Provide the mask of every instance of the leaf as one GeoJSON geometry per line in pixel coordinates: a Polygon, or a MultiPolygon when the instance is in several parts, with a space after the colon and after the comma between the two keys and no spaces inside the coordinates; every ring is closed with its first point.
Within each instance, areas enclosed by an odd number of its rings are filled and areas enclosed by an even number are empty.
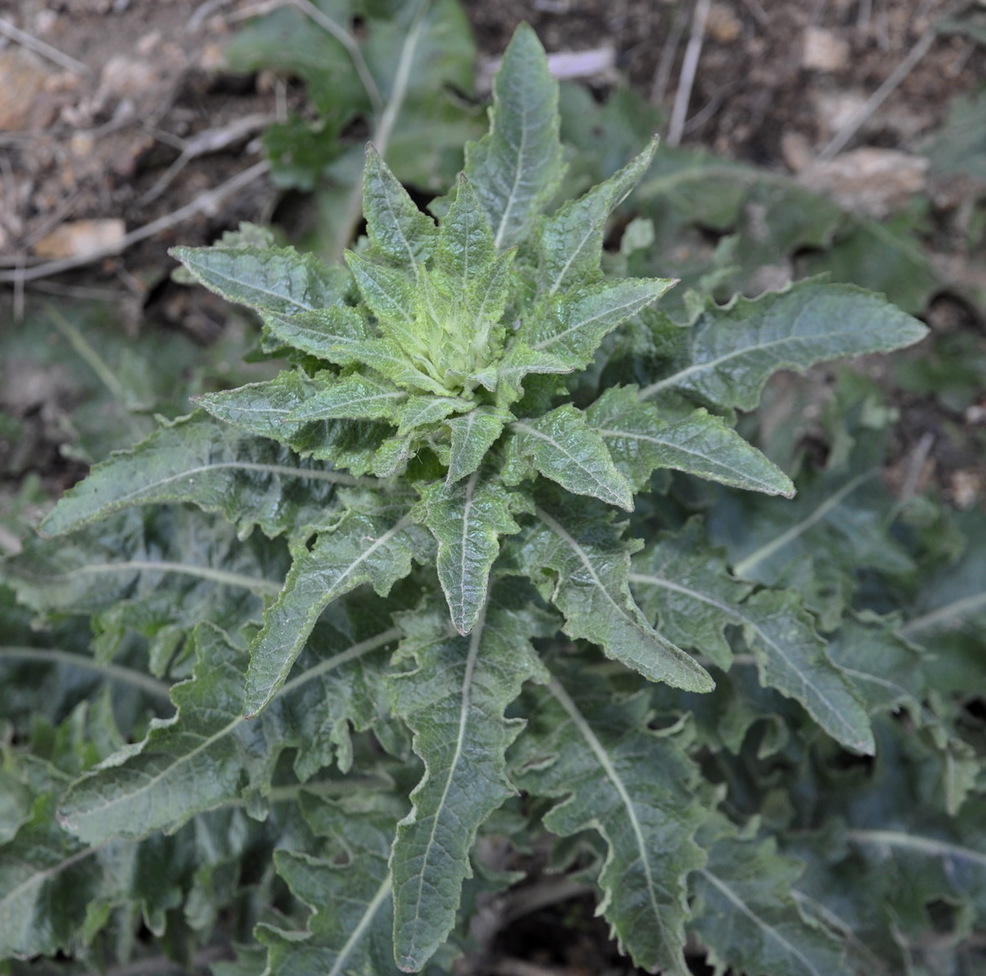
{"type": "Polygon", "coordinates": [[[638,279],[634,278],[606,282],[557,294],[536,307],[518,331],[517,340],[544,357],[550,373],[557,371],[556,364],[563,364],[566,372],[584,368],[589,364],[603,339],[614,329],[665,294],[676,282],[672,279],[638,279]]]}
{"type": "Polygon", "coordinates": [[[618,695],[599,668],[564,666],[558,660],[549,665],[557,672],[546,689],[530,693],[531,728],[511,753],[511,764],[518,786],[534,796],[561,798],[543,818],[544,827],[565,838],[590,829],[600,832],[608,850],[598,879],[605,895],[598,909],[609,921],[622,946],[642,968],[683,976],[689,972],[683,958],[684,924],[688,916],[685,879],[688,873],[704,864],[704,856],[692,836],[706,815],[692,793],[697,771],[685,754],[682,733],[648,731],[648,694],[618,695]]]}
{"type": "Polygon", "coordinates": [[[789,478],[760,452],[749,444],[720,418],[700,409],[685,417],[664,417],[659,406],[640,401],[635,387],[611,387],[586,410],[587,421],[599,432],[617,466],[637,491],[643,488],[656,468],[671,468],[736,487],[772,494],[793,495],[795,490],[789,478]]]}
{"type": "Polygon", "coordinates": [[[544,219],[537,235],[539,266],[539,279],[543,293],[550,296],[592,279],[600,275],[600,261],[609,215],[627,196],[650,166],[657,148],[657,140],[653,139],[647,148],[610,179],[594,187],[582,197],[567,204],[554,214],[544,219]]]}
{"type": "Polygon", "coordinates": [[[334,599],[365,583],[371,583],[379,595],[385,595],[393,584],[410,573],[412,556],[421,555],[420,543],[406,518],[399,519],[348,512],[333,530],[320,533],[310,550],[303,542],[292,547],[293,563],[279,597],[265,612],[263,626],[250,646],[251,660],[247,675],[244,714],[251,718],[265,708],[286,678],[320,614],[334,599]]]}
{"type": "Polygon", "coordinates": [[[701,314],[689,332],[686,355],[670,375],[644,388],[639,395],[645,400],[667,390],[675,390],[697,396],[719,407],[755,408],[769,375],[784,368],[804,369],[825,360],[899,348],[919,341],[928,332],[922,324],[876,295],[851,285],[831,285],[814,279],[795,284],[784,292],[768,293],[756,299],[737,298],[723,309],[712,305],[701,314]]]}
{"type": "Polygon", "coordinates": [[[362,362],[362,351],[365,347],[374,345],[371,331],[363,315],[355,307],[345,305],[327,307],[285,315],[265,310],[262,315],[266,333],[280,342],[317,357],[343,366],[362,362]]]}
{"type": "MultiPolygon", "coordinates": [[[[691,624],[684,626],[684,633],[697,637],[718,630],[725,621],[740,624],[756,659],[761,684],[799,702],[819,725],[847,748],[871,755],[875,747],[869,720],[851,679],[827,656],[826,643],[815,631],[813,619],[801,606],[797,593],[767,589],[745,598],[746,588],[728,574],[724,561],[700,550],[691,560],[681,554],[668,558],[666,547],[676,548],[674,541],[655,547],[646,557],[638,558],[631,580],[637,590],[652,588],[661,592],[641,601],[663,621],[667,612],[671,623],[693,617],[691,624]],[[649,572],[640,570],[649,564],[649,572]]],[[[720,638],[714,637],[709,649],[719,665],[728,667],[731,658],[720,638]]]]}
{"type": "Polygon", "coordinates": [[[307,816],[317,827],[318,833],[331,840],[327,850],[314,853],[303,850],[280,850],[275,853],[276,868],[295,896],[312,910],[302,932],[268,922],[261,922],[255,934],[268,948],[267,971],[280,973],[377,974],[397,973],[393,962],[391,885],[387,861],[397,815],[385,802],[377,810],[358,800],[339,804],[304,796],[302,804],[307,816]]]}
{"type": "Polygon", "coordinates": [[[730,971],[769,973],[773,976],[825,976],[845,972],[843,954],[837,941],[816,923],[806,920],[792,896],[792,889],[803,871],[803,865],[791,858],[778,854],[773,840],[759,843],[727,835],[707,847],[710,862],[694,874],[691,886],[699,906],[690,924],[709,951],[708,960],[717,976],[730,971]]]}
{"type": "Polygon", "coordinates": [[[394,944],[398,965],[404,971],[419,971],[447,937],[454,924],[463,879],[469,875],[469,854],[479,826],[514,790],[507,777],[504,753],[524,723],[504,718],[504,710],[516,698],[525,680],[543,681],[547,677],[529,641],[539,631],[529,611],[493,592],[469,637],[451,634],[438,614],[417,612],[401,618],[407,635],[400,648],[400,658],[415,660],[415,667],[394,678],[395,710],[414,731],[414,750],[425,763],[425,776],[411,794],[413,810],[399,823],[391,860],[394,896],[394,944]]]}
{"type": "Polygon", "coordinates": [[[629,484],[616,467],[600,435],[588,425],[584,414],[568,403],[537,418],[515,421],[511,426],[512,437],[508,447],[517,457],[526,459],[535,471],[554,481],[575,494],[589,495],[632,512],[634,499],[629,484]]]}
{"type": "Polygon", "coordinates": [[[205,286],[228,300],[262,310],[284,315],[309,312],[339,304],[343,298],[347,277],[341,269],[327,267],[315,254],[303,254],[292,248],[220,247],[204,248],[176,247],[169,251],[205,286]]]}
{"type": "Polygon", "coordinates": [[[466,414],[445,421],[444,426],[450,430],[451,435],[447,483],[452,484],[475,472],[482,463],[490,449],[499,437],[510,415],[506,410],[484,407],[478,407],[466,414]]]}
{"type": "Polygon", "coordinates": [[[398,389],[388,382],[357,374],[345,376],[325,376],[321,386],[301,405],[292,410],[285,419],[288,423],[301,423],[313,420],[340,418],[392,419],[398,414],[401,403],[407,400],[407,393],[398,389]]]}
{"type": "Polygon", "coordinates": [[[649,679],[692,691],[710,691],[714,684],[705,669],[651,627],[632,598],[629,587],[630,555],[636,547],[634,543],[622,540],[608,518],[572,504],[562,518],[540,509],[536,513],[540,522],[523,539],[523,564],[532,579],[544,581],[542,588],[566,617],[565,632],[574,639],[583,638],[598,644],[605,654],[649,679]]]}
{"type": "Polygon", "coordinates": [[[460,634],[468,634],[477,621],[487,597],[490,570],[499,552],[501,535],[517,533],[520,529],[511,515],[520,499],[494,481],[481,481],[475,472],[468,480],[452,486],[444,484],[429,485],[422,495],[424,506],[424,523],[438,543],[437,558],[438,575],[450,610],[453,625],[460,634]]]}
{"type": "Polygon", "coordinates": [[[294,536],[325,524],[334,509],[335,488],[340,483],[352,484],[351,476],[337,472],[317,462],[305,461],[274,442],[238,432],[197,413],[161,428],[131,451],[115,453],[92,469],[88,478],[66,493],[41,525],[41,532],[54,536],[88,525],[132,505],[190,502],[207,511],[221,513],[246,536],[255,524],[270,538],[286,532],[294,536]]]}
{"type": "Polygon", "coordinates": [[[419,281],[437,240],[437,231],[434,221],[419,209],[386,164],[374,146],[370,144],[367,148],[363,187],[363,207],[367,225],[367,233],[375,255],[385,258],[395,266],[413,269],[419,281]]]}
{"type": "Polygon", "coordinates": [[[533,30],[527,24],[521,24],[506,50],[494,84],[494,105],[490,113],[491,131],[478,142],[467,144],[465,174],[475,188],[491,222],[497,248],[504,250],[518,244],[527,237],[540,210],[549,200],[563,173],[562,151],[559,139],[558,88],[550,74],[545,53],[533,30]]]}
{"type": "Polygon", "coordinates": [[[177,713],[166,720],[154,720],[145,740],[120,750],[89,775],[75,782],[59,806],[59,818],[64,827],[88,844],[102,844],[119,837],[141,837],[162,829],[172,834],[193,815],[270,791],[275,762],[284,750],[298,749],[295,766],[312,773],[329,759],[331,752],[325,749],[325,732],[330,729],[344,751],[349,744],[338,739],[340,728],[351,722],[364,728],[373,705],[357,693],[365,679],[353,669],[397,638],[397,630],[358,628],[355,634],[347,617],[337,614],[331,634],[338,646],[280,689],[264,715],[255,722],[243,717],[244,684],[248,655],[217,628],[205,624],[194,632],[196,663],[192,677],[171,689],[177,713]],[[312,768],[315,756],[324,761],[312,768]]]}
{"type": "Polygon", "coordinates": [[[753,589],[753,585],[735,578],[728,572],[722,551],[711,548],[700,519],[692,517],[679,532],[661,533],[653,545],[632,557],[631,587],[639,607],[670,641],[708,656],[721,670],[728,671],[733,664],[733,652],[724,634],[726,627],[735,623],[740,604],[753,589]]]}

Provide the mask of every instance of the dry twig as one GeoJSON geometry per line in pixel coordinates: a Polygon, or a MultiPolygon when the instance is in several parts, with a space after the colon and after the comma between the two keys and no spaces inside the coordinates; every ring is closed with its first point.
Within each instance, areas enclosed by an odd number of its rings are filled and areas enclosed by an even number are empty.
{"type": "Polygon", "coordinates": [[[922,35],[897,67],[856,112],[849,117],[840,129],[818,154],[818,162],[826,162],[835,157],[849,142],[860,128],[878,109],[914,68],[931,47],[937,36],[933,27],[929,27],[922,35]]]}
{"type": "Polygon", "coordinates": [[[684,131],[688,107],[704,40],[706,24],[712,0],[696,0],[693,16],[691,34],[686,48],[666,141],[668,145],[673,147],[679,145],[684,131]]]}
{"type": "Polygon", "coordinates": [[[87,75],[91,72],[86,65],[63,53],[57,49],[21,30],[5,19],[0,18],[0,32],[16,42],[64,68],[79,74],[87,75]]]}

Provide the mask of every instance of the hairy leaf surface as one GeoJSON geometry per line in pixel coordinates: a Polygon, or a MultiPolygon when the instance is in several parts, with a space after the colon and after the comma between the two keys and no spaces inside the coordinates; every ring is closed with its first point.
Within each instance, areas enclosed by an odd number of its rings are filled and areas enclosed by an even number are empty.
{"type": "Polygon", "coordinates": [[[421,555],[420,543],[408,520],[366,515],[349,512],[334,529],[319,535],[310,550],[304,542],[292,548],[293,564],[278,599],[265,612],[263,626],[250,647],[251,657],[243,712],[249,716],[256,715],[266,706],[286,678],[322,611],[334,600],[358,586],[369,582],[381,596],[410,572],[412,556],[421,555]]]}
{"type": "Polygon", "coordinates": [[[238,432],[197,414],[161,428],[131,451],[117,453],[93,468],[88,478],[66,493],[41,526],[43,532],[54,535],[83,527],[132,505],[189,502],[207,511],[220,512],[246,535],[255,524],[271,537],[287,532],[292,536],[323,525],[334,509],[335,487],[340,483],[351,483],[352,478],[313,461],[306,461],[271,441],[238,432]]]}
{"type": "Polygon", "coordinates": [[[778,853],[772,841],[757,843],[727,836],[709,846],[709,863],[692,876],[691,886],[701,905],[691,924],[710,951],[709,959],[717,976],[741,966],[744,971],[769,973],[773,976],[822,976],[845,971],[843,955],[838,941],[816,923],[807,921],[790,893],[804,869],[799,862],[778,853]]]}
{"type": "MultiPolygon", "coordinates": [[[[509,446],[516,455],[527,460],[530,470],[544,475],[575,494],[592,496],[627,510],[633,510],[633,498],[629,484],[616,467],[600,435],[588,425],[584,413],[567,404],[535,419],[515,421],[511,426],[513,437],[509,446]]],[[[521,466],[521,471],[526,472],[527,466],[521,466]]]]}
{"type": "Polygon", "coordinates": [[[563,170],[561,146],[558,135],[557,85],[551,77],[541,45],[532,29],[522,23],[504,54],[503,66],[494,85],[494,105],[491,111],[491,130],[480,141],[466,145],[465,174],[473,184],[489,217],[497,247],[502,250],[513,246],[527,237],[539,212],[555,189],[563,170]]]}
{"type": "MultiPolygon", "coordinates": [[[[741,595],[745,589],[728,575],[724,561],[710,560],[707,552],[687,559],[680,551],[668,558],[664,546],[657,546],[645,557],[640,557],[631,579],[637,591],[653,590],[652,594],[640,601],[663,622],[665,606],[679,623],[690,614],[693,619],[684,632],[700,636],[695,624],[703,620],[706,631],[716,629],[726,621],[740,624],[757,660],[761,683],[797,700],[830,735],[857,752],[872,753],[875,748],[868,717],[855,687],[846,674],[831,661],[824,641],[816,632],[812,618],[803,610],[796,594],[782,591],[763,591],[731,603],[728,594],[741,595]]],[[[719,664],[729,666],[721,639],[715,639],[711,646],[718,649],[719,664]]]]}
{"type": "Polygon", "coordinates": [[[494,592],[470,635],[450,634],[441,617],[432,613],[404,616],[402,624],[408,633],[400,648],[401,658],[413,660],[416,667],[395,678],[395,710],[414,731],[414,748],[425,764],[425,777],[411,794],[413,810],[399,825],[391,861],[395,907],[394,938],[397,963],[405,971],[419,971],[446,938],[453,925],[463,879],[470,874],[469,855],[478,827],[514,790],[507,777],[504,753],[524,723],[505,719],[504,710],[516,698],[525,680],[543,681],[547,677],[528,640],[539,630],[531,615],[494,592]]]}
{"type": "Polygon", "coordinates": [[[437,571],[449,608],[453,625],[460,634],[468,634],[479,616],[487,597],[490,570],[499,552],[501,535],[517,533],[520,528],[513,519],[512,510],[520,501],[520,497],[511,493],[495,482],[481,480],[477,472],[464,481],[452,486],[441,484],[430,486],[422,495],[424,503],[424,523],[437,541],[437,571]]]}
{"type": "Polygon", "coordinates": [[[565,631],[572,637],[595,641],[605,654],[654,681],[662,681],[690,691],[708,691],[714,686],[711,677],[696,661],[651,627],[630,595],[630,555],[637,546],[622,539],[610,519],[582,506],[573,506],[564,516],[539,509],[537,515],[539,522],[524,538],[523,560],[531,578],[542,581],[542,590],[566,616],[565,631]]]}
{"type": "Polygon", "coordinates": [[[667,389],[692,394],[718,406],[751,409],[758,404],[762,388],[771,374],[785,368],[804,369],[820,361],[898,348],[919,341],[928,331],[921,323],[878,296],[851,285],[834,285],[811,279],[791,286],[788,290],[752,299],[738,298],[723,309],[712,304],[699,317],[688,333],[686,356],[668,376],[641,390],[640,396],[645,400],[667,389]]]}
{"type": "Polygon", "coordinates": [[[176,247],[171,251],[202,284],[228,300],[282,315],[313,311],[337,304],[342,300],[347,276],[340,269],[328,267],[313,254],[299,252],[292,248],[219,247],[207,248],[176,247]]]}
{"type": "Polygon", "coordinates": [[[687,911],[685,877],[705,860],[692,835],[706,815],[689,791],[697,770],[686,757],[681,735],[647,732],[648,695],[614,696],[603,675],[587,667],[561,667],[559,662],[550,666],[559,670],[546,690],[531,694],[532,727],[510,758],[519,786],[534,795],[561,798],[543,820],[546,828],[564,837],[592,828],[603,836],[608,852],[598,879],[605,895],[600,907],[622,945],[639,966],[682,976],[689,973],[681,952],[687,911]]]}
{"type": "Polygon", "coordinates": [[[749,444],[720,418],[700,409],[683,418],[665,418],[658,406],[638,400],[635,387],[612,387],[585,411],[589,422],[602,436],[617,466],[627,477],[636,490],[640,490],[656,468],[671,468],[736,487],[772,494],[794,495],[794,487],[789,478],[760,452],[749,444]]]}

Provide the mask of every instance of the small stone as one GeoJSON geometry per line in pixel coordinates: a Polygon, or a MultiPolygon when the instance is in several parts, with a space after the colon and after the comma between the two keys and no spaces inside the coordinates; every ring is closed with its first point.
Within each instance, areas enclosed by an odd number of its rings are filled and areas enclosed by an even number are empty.
{"type": "Polygon", "coordinates": [[[52,73],[41,59],[31,52],[17,46],[0,52],[0,130],[21,130],[43,128],[51,121],[54,107],[46,91],[46,84],[52,73]]]}
{"type": "Polygon", "coordinates": [[[904,207],[914,195],[924,190],[929,159],[896,150],[862,147],[839,155],[830,161],[812,164],[799,175],[798,182],[810,190],[827,193],[846,209],[877,218],[882,218],[904,207]]]}
{"type": "Polygon", "coordinates": [[[830,30],[814,26],[806,27],[803,38],[802,64],[805,69],[826,72],[836,72],[844,69],[849,65],[850,49],[848,42],[830,30]]]}
{"type": "Polygon", "coordinates": [[[710,6],[706,24],[706,31],[710,38],[721,44],[730,44],[739,39],[742,33],[742,23],[731,7],[720,0],[716,0],[710,6]]]}
{"type": "Polygon", "coordinates": [[[97,253],[116,253],[120,248],[126,233],[125,223],[122,219],[109,218],[105,219],[85,219],[67,222],[37,242],[33,250],[38,256],[52,260],[80,257],[97,253]]]}

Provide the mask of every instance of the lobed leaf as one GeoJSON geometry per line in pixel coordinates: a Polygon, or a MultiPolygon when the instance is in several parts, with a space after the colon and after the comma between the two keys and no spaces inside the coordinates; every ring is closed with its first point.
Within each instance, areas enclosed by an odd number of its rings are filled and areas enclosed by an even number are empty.
{"type": "Polygon", "coordinates": [[[500,549],[500,535],[517,533],[520,529],[512,517],[519,498],[494,481],[481,481],[477,472],[466,480],[453,485],[441,484],[429,485],[422,493],[424,508],[423,522],[437,541],[437,572],[449,608],[453,625],[460,634],[468,634],[476,622],[487,599],[490,571],[500,549]]]}
{"type": "Polygon", "coordinates": [[[243,717],[244,681],[249,656],[219,629],[205,624],[194,635],[196,664],[191,678],[173,687],[171,696],[178,711],[169,719],[153,721],[145,739],[114,754],[92,772],[74,783],[59,805],[59,819],[65,828],[88,844],[102,844],[119,837],[141,837],[162,829],[171,834],[194,815],[269,792],[276,759],[287,749],[298,749],[295,767],[310,774],[331,760],[331,745],[338,745],[344,766],[349,744],[338,734],[350,723],[363,728],[374,715],[375,704],[358,691],[367,681],[357,668],[397,637],[397,631],[360,626],[355,634],[348,615],[337,615],[331,635],[344,649],[311,664],[297,679],[282,687],[260,721],[250,721],[243,717]]]}
{"type": "Polygon", "coordinates": [[[327,850],[314,853],[303,850],[278,850],[274,856],[275,867],[296,898],[312,910],[302,932],[271,922],[261,922],[255,933],[268,950],[267,971],[282,974],[385,974],[397,972],[393,962],[391,885],[387,859],[397,816],[388,803],[380,802],[378,810],[364,802],[334,803],[305,795],[301,806],[320,834],[331,840],[327,850]]]}
{"type": "Polygon", "coordinates": [[[756,299],[736,298],[727,307],[708,306],[700,315],[688,333],[686,354],[669,375],[641,390],[640,397],[646,400],[668,389],[694,395],[722,408],[754,409],[767,378],[779,369],[803,369],[825,360],[896,349],[919,341],[928,331],[922,324],[879,296],[852,285],[835,285],[815,279],[794,284],[784,292],[767,293],[756,299]]]}
{"type": "Polygon", "coordinates": [[[348,278],[341,269],[328,267],[315,254],[298,252],[294,248],[208,247],[203,248],[175,247],[170,252],[205,286],[228,300],[261,310],[289,316],[302,312],[310,312],[339,304],[344,296],[348,278]]]}
{"type": "Polygon", "coordinates": [[[570,404],[565,404],[537,418],[515,421],[511,426],[512,437],[508,446],[515,459],[525,459],[530,468],[515,460],[512,465],[525,473],[518,476],[512,473],[507,476],[509,480],[524,478],[529,468],[556,482],[570,492],[591,496],[629,511],[633,511],[633,495],[629,484],[616,467],[600,435],[587,423],[585,415],[570,404]]]}
{"type": "Polygon", "coordinates": [[[609,215],[629,194],[650,166],[657,148],[657,140],[653,139],[644,151],[608,180],[594,187],[579,199],[569,202],[554,214],[543,219],[537,234],[538,274],[540,290],[549,297],[600,276],[600,261],[609,215]]]}
{"type": "Polygon", "coordinates": [[[628,278],[578,288],[555,295],[536,306],[517,332],[517,340],[545,358],[548,372],[557,372],[557,364],[562,364],[566,372],[581,369],[589,364],[606,335],[665,294],[676,283],[674,279],[628,278]]]}
{"type": "Polygon", "coordinates": [[[247,674],[243,713],[252,718],[265,708],[284,681],[303,648],[320,614],[338,597],[365,583],[370,583],[379,594],[385,595],[395,582],[410,574],[412,556],[421,556],[420,542],[408,518],[365,515],[350,511],[331,530],[320,533],[311,548],[302,542],[292,547],[293,563],[279,597],[265,612],[263,626],[250,646],[251,660],[247,674]]]}
{"type": "Polygon", "coordinates": [[[438,232],[433,220],[419,209],[371,143],[367,147],[366,163],[363,178],[363,209],[367,227],[367,232],[374,254],[388,260],[393,266],[413,269],[416,278],[420,280],[435,245],[438,232]]]}
{"type": "Polygon", "coordinates": [[[792,497],[796,490],[789,479],[781,470],[718,417],[700,409],[685,417],[664,417],[660,406],[640,401],[635,387],[611,387],[586,410],[587,419],[602,437],[617,466],[637,491],[645,487],[652,472],[658,468],[671,468],[735,487],[792,497]]]}
{"type": "Polygon", "coordinates": [[[41,525],[42,533],[56,535],[89,525],[129,506],[189,502],[207,511],[221,513],[245,535],[256,525],[270,538],[287,532],[292,537],[323,525],[333,517],[335,489],[339,483],[352,484],[352,478],[317,462],[302,460],[286,448],[266,439],[239,432],[196,413],[164,426],[130,451],[118,452],[92,468],[88,477],[65,494],[41,525]]]}
{"type": "Polygon", "coordinates": [[[473,473],[479,468],[493,444],[497,441],[511,415],[505,410],[487,407],[478,407],[466,414],[446,420],[444,425],[450,432],[450,441],[447,483],[452,484],[473,473]]]}
{"type": "MultiPolygon", "coordinates": [[[[664,543],[636,561],[639,568],[649,565],[649,571],[635,571],[630,579],[636,589],[653,588],[659,592],[642,602],[662,620],[666,612],[680,620],[690,613],[696,621],[706,621],[705,628],[716,627],[713,617],[741,625],[756,659],[761,683],[800,703],[823,729],[846,747],[860,753],[873,754],[875,745],[868,717],[851,679],[829,658],[825,641],[817,634],[812,618],[803,608],[797,593],[768,589],[739,600],[747,589],[731,577],[722,558],[712,559],[700,550],[693,559],[666,559],[664,543]]],[[[718,663],[728,667],[729,657],[720,639],[713,642],[718,663]]],[[[696,634],[694,624],[685,631],[696,634]]]]}
{"type": "Polygon", "coordinates": [[[609,520],[582,507],[570,506],[563,517],[538,509],[539,523],[523,539],[522,561],[530,578],[543,580],[542,588],[566,617],[565,630],[572,638],[588,639],[599,645],[604,653],[652,681],[665,682],[675,687],[701,692],[713,689],[712,679],[701,665],[651,627],[630,595],[630,555],[638,546],[623,539],[609,520]]]}
{"type": "Polygon", "coordinates": [[[706,860],[692,836],[706,815],[691,791],[698,771],[687,757],[682,734],[648,731],[648,695],[619,695],[602,674],[581,663],[578,671],[557,661],[549,665],[557,672],[546,689],[530,693],[531,727],[510,756],[517,785],[534,796],[561,798],[543,818],[544,827],[565,838],[590,829],[600,832],[608,850],[598,880],[605,895],[598,909],[609,921],[624,950],[630,953],[638,967],[683,976],[690,972],[683,958],[687,914],[686,876],[706,860]]]}
{"type": "Polygon", "coordinates": [[[505,719],[504,710],[517,696],[525,680],[543,681],[547,676],[529,641],[540,630],[530,611],[494,590],[469,636],[451,634],[440,615],[424,612],[405,615],[401,623],[408,634],[398,650],[401,658],[414,660],[414,668],[394,677],[395,711],[414,731],[414,749],[425,764],[425,776],[411,794],[412,810],[399,824],[391,858],[394,896],[394,949],[400,969],[418,972],[444,941],[454,924],[463,879],[470,875],[469,854],[480,824],[515,791],[506,774],[505,751],[522,727],[522,721],[505,719]]]}
{"type": "Polygon", "coordinates": [[[384,380],[378,380],[358,373],[340,377],[327,375],[319,387],[285,418],[285,423],[302,423],[314,420],[341,418],[393,420],[398,414],[401,404],[407,400],[408,394],[384,380]]]}
{"type": "Polygon", "coordinates": [[[467,144],[465,174],[473,185],[489,217],[497,247],[504,251],[527,238],[538,214],[551,198],[563,172],[563,155],[559,139],[558,88],[550,73],[544,51],[534,31],[527,24],[521,24],[506,50],[494,84],[494,102],[489,133],[477,142],[467,144]]]}
{"type": "Polygon", "coordinates": [[[717,976],[736,970],[769,973],[773,976],[827,976],[845,971],[843,953],[839,942],[817,923],[806,919],[792,895],[792,890],[803,871],[802,863],[776,852],[776,844],[770,840],[760,843],[728,835],[708,846],[709,863],[692,876],[691,887],[699,906],[690,925],[709,949],[709,960],[717,976]]]}

